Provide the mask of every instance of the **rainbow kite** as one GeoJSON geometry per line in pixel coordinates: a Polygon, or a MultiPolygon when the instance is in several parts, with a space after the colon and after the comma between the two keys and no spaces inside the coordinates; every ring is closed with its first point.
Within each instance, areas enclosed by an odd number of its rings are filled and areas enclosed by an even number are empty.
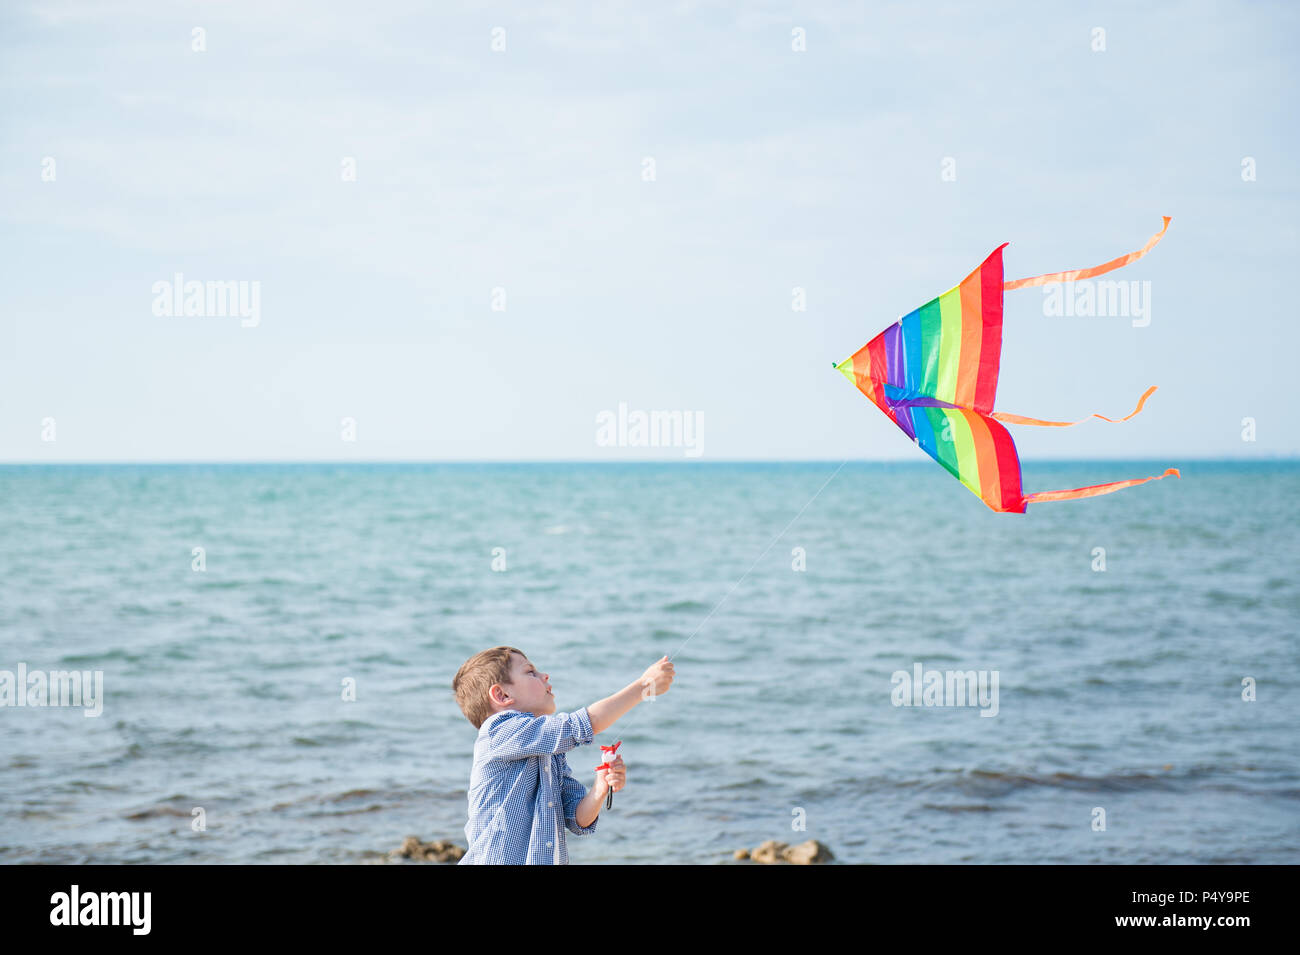
{"type": "MultiPolygon", "coordinates": [[[[1178,473],[1173,467],[1159,475],[1068,490],[1056,490],[1022,494],[1020,462],[1010,434],[1001,423],[1062,427],[1080,423],[1049,421],[992,411],[999,371],[1003,316],[1003,292],[1030,286],[1085,279],[1110,272],[1142,257],[1162,239],[1171,218],[1165,215],[1163,227],[1140,249],[1097,267],[1003,282],[1002,251],[1008,243],[998,247],[960,284],[909,313],[836,367],[910,438],[995,511],[1024,513],[1028,503],[1074,499],[1109,493],[1178,473]]],[[[1123,419],[1111,419],[1099,414],[1089,415],[1108,421],[1125,421],[1139,413],[1148,397],[1157,389],[1153,386],[1142,395],[1135,410],[1123,419]]]]}

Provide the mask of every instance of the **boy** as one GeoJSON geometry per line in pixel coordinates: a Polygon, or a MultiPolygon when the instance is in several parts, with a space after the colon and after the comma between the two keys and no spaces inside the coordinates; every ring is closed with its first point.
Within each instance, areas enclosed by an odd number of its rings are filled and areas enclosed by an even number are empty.
{"type": "Polygon", "coordinates": [[[570,773],[564,752],[588,743],[646,697],[665,694],[674,678],[674,667],[666,656],[647,669],[640,679],[609,697],[570,713],[557,713],[548,674],[540,672],[519,649],[502,646],[480,652],[461,665],[452,684],[458,705],[478,731],[468,797],[469,820],[465,828],[469,848],[459,864],[568,864],[564,829],[579,835],[593,833],[600,807],[608,792],[621,790],[626,780],[622,756],[600,771],[590,792],[570,773]]]}

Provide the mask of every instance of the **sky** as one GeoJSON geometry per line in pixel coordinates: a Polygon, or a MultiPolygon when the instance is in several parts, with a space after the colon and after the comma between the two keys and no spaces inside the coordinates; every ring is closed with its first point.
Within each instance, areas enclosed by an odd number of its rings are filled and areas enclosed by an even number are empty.
{"type": "Polygon", "coordinates": [[[339,460],[923,460],[923,454],[832,367],[902,315],[955,285],[1003,242],[1007,279],[1092,266],[1141,247],[1170,215],[1169,233],[1145,258],[1109,276],[1140,292],[1141,313],[1053,315],[1040,288],[1007,292],[997,410],[1053,420],[1126,415],[1149,385],[1160,389],[1130,422],[1013,431],[1023,458],[1266,459],[1300,454],[1294,372],[1300,337],[1296,313],[1299,7],[1289,3],[511,3],[48,0],[0,4],[0,462],[339,460]],[[194,283],[240,282],[248,297],[213,314],[166,314],[176,275],[194,283]],[[685,424],[667,447],[639,446],[635,417],[669,411],[685,424]]]}

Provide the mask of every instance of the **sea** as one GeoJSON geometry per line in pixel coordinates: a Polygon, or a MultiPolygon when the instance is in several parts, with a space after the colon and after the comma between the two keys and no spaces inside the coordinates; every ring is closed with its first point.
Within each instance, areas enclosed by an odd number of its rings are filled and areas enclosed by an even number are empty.
{"type": "MultiPolygon", "coordinates": [[[[1181,469],[1180,477],[1089,500],[1031,505],[1025,515],[994,513],[933,462],[11,465],[0,470],[0,671],[83,671],[95,702],[7,697],[0,709],[0,863],[390,864],[405,836],[463,844],[475,731],[452,697],[452,676],[471,654],[494,645],[518,646],[548,675],[563,713],[618,692],[665,654],[677,668],[671,690],[634,708],[595,741],[622,740],[628,782],[589,836],[566,835],[571,863],[736,864],[734,853],[769,840],[824,843],[838,864],[1300,863],[1300,462],[1149,461],[1024,462],[1025,490],[1075,487],[1181,469]]],[[[567,754],[576,776],[589,785],[600,754],[593,744],[567,754]]]]}

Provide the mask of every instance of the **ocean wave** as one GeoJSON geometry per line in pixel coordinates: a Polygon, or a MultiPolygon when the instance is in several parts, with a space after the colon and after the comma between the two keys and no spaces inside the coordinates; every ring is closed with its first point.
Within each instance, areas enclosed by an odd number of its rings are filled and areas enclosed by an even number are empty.
{"type": "Polygon", "coordinates": [[[133,812],[124,814],[124,818],[135,821],[164,817],[176,817],[191,818],[193,806],[182,808],[166,805],[156,805],[151,807],[133,812]]]}
{"type": "Polygon", "coordinates": [[[1185,790],[1191,788],[1258,794],[1262,792],[1287,797],[1293,790],[1289,788],[1261,790],[1259,781],[1239,782],[1216,777],[1253,769],[1249,767],[1215,766],[1195,766],[1181,770],[1169,764],[1158,769],[1090,775],[1067,772],[1035,773],[975,769],[967,770],[937,770],[934,775],[903,777],[870,777],[863,779],[840,779],[836,787],[856,788],[859,792],[904,791],[912,790],[929,793],[952,792],[970,796],[999,797],[1037,788],[1091,792],[1135,792],[1185,790]]]}
{"type": "Polygon", "coordinates": [[[85,653],[65,655],[58,660],[61,665],[79,665],[118,661],[133,663],[139,663],[145,659],[145,655],[132,653],[120,648],[116,648],[112,650],[96,653],[85,653]]]}
{"type": "Polygon", "coordinates": [[[987,804],[944,804],[924,803],[921,808],[932,810],[953,813],[984,812],[1001,812],[1010,811],[1008,807],[1000,807],[987,804]]]}
{"type": "Polygon", "coordinates": [[[710,610],[709,605],[693,600],[684,600],[668,604],[661,607],[661,611],[670,613],[689,612],[697,612],[710,610]]]}

